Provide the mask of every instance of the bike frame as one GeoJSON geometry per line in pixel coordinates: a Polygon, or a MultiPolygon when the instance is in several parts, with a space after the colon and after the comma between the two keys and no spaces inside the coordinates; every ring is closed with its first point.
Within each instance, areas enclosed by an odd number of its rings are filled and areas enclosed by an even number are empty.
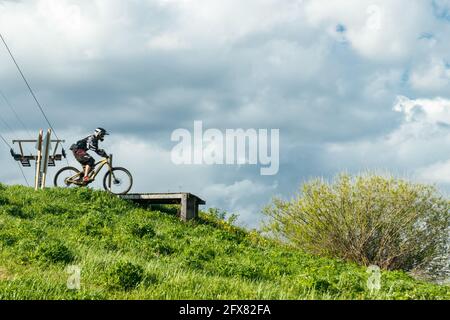
{"type": "MultiPolygon", "coordinates": [[[[93,165],[95,169],[90,173],[90,177],[93,181],[105,165],[108,166],[108,170],[112,173],[109,176],[109,186],[111,189],[111,178],[113,174],[112,169],[112,156],[111,154],[109,158],[104,158],[93,165]]],[[[84,185],[84,183],[83,182],[79,182],[78,179],[83,172],[83,171],[80,171],[80,172],[71,177],[66,180],[68,180],[72,183],[78,185],[84,185]]],[[[83,165],[83,169],[84,171],[84,166],[83,165]]]]}

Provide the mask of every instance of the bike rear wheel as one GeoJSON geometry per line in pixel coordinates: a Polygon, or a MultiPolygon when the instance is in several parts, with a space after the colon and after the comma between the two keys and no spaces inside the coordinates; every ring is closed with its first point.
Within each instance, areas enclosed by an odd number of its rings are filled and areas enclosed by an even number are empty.
{"type": "Polygon", "coordinates": [[[65,187],[67,188],[79,186],[74,181],[80,177],[80,171],[77,169],[73,167],[64,167],[57,172],[54,178],[54,186],[57,187],[65,187]]]}
{"type": "Polygon", "coordinates": [[[131,188],[133,183],[133,179],[131,174],[126,168],[116,167],[106,173],[104,177],[103,182],[104,189],[112,193],[117,195],[121,195],[125,194],[129,192],[131,188]]]}

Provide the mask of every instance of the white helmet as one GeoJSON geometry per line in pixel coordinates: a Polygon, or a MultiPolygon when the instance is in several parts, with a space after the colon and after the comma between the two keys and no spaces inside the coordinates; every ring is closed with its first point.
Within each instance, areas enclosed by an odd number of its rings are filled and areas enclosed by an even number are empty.
{"type": "Polygon", "coordinates": [[[104,140],[104,136],[109,134],[105,129],[98,127],[100,128],[95,129],[94,134],[97,137],[102,141],[104,140]]]}

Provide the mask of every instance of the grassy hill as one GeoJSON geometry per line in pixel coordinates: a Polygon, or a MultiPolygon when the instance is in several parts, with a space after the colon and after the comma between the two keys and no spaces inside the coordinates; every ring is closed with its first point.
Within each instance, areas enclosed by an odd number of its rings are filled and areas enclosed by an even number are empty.
{"type": "Polygon", "coordinates": [[[199,221],[185,224],[172,215],[139,207],[102,192],[80,189],[65,190],[53,189],[35,192],[28,188],[16,186],[8,187],[0,185],[0,299],[450,299],[450,288],[415,280],[403,272],[382,272],[382,290],[375,294],[369,292],[366,285],[369,274],[364,267],[336,260],[312,256],[275,242],[266,240],[256,233],[239,229],[211,215],[203,214],[199,221]],[[78,265],[81,269],[81,290],[69,290],[66,285],[69,275],[66,269],[68,265],[78,265]]]}

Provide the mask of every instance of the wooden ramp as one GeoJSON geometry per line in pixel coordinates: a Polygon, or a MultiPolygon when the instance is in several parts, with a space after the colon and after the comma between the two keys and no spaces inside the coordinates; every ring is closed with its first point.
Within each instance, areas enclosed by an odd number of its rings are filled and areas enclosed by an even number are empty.
{"type": "Polygon", "coordinates": [[[149,204],[177,204],[181,205],[180,218],[184,221],[188,221],[194,219],[198,217],[198,205],[206,205],[206,202],[198,197],[190,193],[138,193],[134,194],[119,195],[119,197],[126,200],[130,200],[135,202],[149,204]]]}

